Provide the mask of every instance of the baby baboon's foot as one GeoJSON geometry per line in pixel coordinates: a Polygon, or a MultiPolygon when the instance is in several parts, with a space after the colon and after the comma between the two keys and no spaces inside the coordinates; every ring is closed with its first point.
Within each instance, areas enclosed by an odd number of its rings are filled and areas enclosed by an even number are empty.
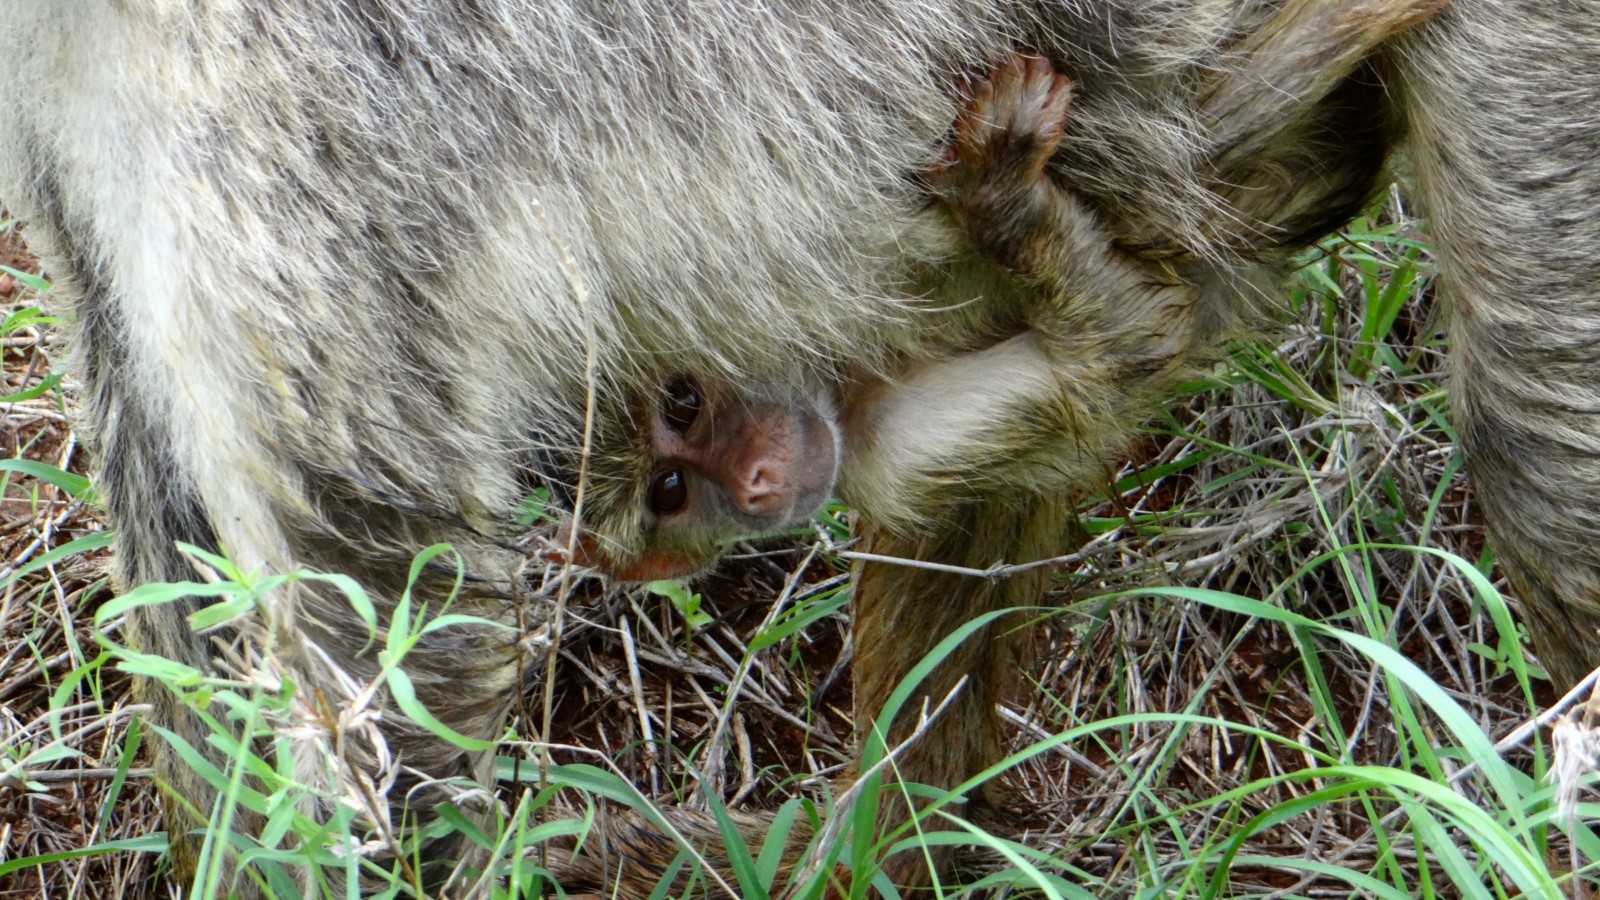
{"type": "Polygon", "coordinates": [[[1042,176],[1044,166],[1059,144],[1066,123],[1066,113],[1072,97],[1072,80],[1056,72],[1050,62],[1042,57],[1016,54],[985,78],[973,82],[969,96],[958,113],[952,157],[955,163],[980,173],[997,166],[1012,167],[1013,176],[1042,176]]]}
{"type": "Polygon", "coordinates": [[[1072,80],[1056,72],[1046,58],[1017,54],[982,79],[974,81],[957,114],[953,141],[942,165],[929,175],[933,191],[944,201],[978,251],[1004,266],[1011,263],[1016,250],[1048,228],[1058,190],[1044,169],[1062,139],[1072,94],[1072,80]]]}

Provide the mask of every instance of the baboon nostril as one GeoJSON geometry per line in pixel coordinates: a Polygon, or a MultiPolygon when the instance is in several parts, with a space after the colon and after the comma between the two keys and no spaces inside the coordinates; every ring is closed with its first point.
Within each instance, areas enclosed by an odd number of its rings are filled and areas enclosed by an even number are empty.
{"type": "Polygon", "coordinates": [[[774,511],[782,503],[783,487],[781,480],[772,477],[770,469],[764,466],[754,467],[745,482],[739,498],[739,506],[748,513],[766,514],[774,511]]]}

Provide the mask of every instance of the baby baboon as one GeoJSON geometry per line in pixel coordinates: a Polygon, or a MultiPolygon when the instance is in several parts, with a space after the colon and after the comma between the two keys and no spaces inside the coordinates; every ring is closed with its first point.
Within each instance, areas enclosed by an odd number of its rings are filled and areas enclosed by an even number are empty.
{"type": "MultiPolygon", "coordinates": [[[[1024,277],[1042,261],[1070,280],[1078,260],[1012,252],[995,232],[953,229],[913,176],[935,170],[966,79],[1027,47],[1073,78],[1078,90],[1048,173],[1096,217],[1113,258],[1194,299],[1191,341],[1202,345],[1251,312],[1253,273],[1346,219],[1370,193],[1391,144],[1404,139],[1440,244],[1441,288],[1456,303],[1454,404],[1497,544],[1530,613],[1542,660],[1557,680],[1574,681],[1592,661],[1600,611],[1600,472],[1592,374],[1600,322],[1589,222],[1600,188],[1589,168],[1600,39],[1580,12],[1527,0],[1459,0],[1411,35],[1387,35],[1439,8],[1438,0],[1134,0],[723,4],[649,0],[633,7],[529,0],[103,4],[22,0],[0,36],[0,197],[25,218],[75,322],[76,362],[125,585],[190,578],[176,541],[227,551],[244,571],[334,570],[356,575],[388,619],[415,551],[442,540],[459,548],[469,575],[454,608],[507,624],[518,621],[513,514],[531,469],[578,473],[591,357],[599,374],[597,438],[576,550],[623,575],[690,570],[709,560],[729,529],[784,519],[832,475],[811,425],[828,421],[834,394],[857,398],[844,484],[860,497],[874,549],[965,565],[1048,556],[1060,549],[1062,505],[1047,479],[977,480],[938,530],[915,529],[952,465],[888,426],[915,412],[909,390],[986,380],[980,356],[1035,341],[1039,365],[1056,372],[1050,290],[1024,277]],[[746,422],[804,424],[758,456],[784,462],[786,504],[660,531],[673,508],[660,459],[629,446],[651,422],[675,422],[661,392],[686,376],[710,396],[756,396],[746,422]],[[911,473],[902,488],[858,476],[886,470],[911,473]]],[[[864,717],[926,644],[980,611],[1032,598],[1027,577],[999,585],[869,565],[860,572],[856,660],[864,717]],[[917,608],[914,634],[896,612],[917,608]]],[[[459,733],[495,736],[523,669],[513,638],[495,628],[462,625],[426,634],[407,658],[420,701],[459,733]]],[[[302,581],[266,601],[313,642],[295,662],[305,684],[375,676],[377,655],[339,600],[302,581]]],[[[195,601],[133,612],[129,631],[140,648],[207,668],[212,650],[182,620],[195,601]]],[[[411,771],[487,778],[489,764],[389,715],[388,739],[411,771]]],[[[991,754],[994,729],[984,723],[940,758],[911,759],[907,778],[944,784],[991,754]]],[[[945,720],[988,723],[995,684],[977,677],[945,720]]],[[[199,747],[205,729],[162,690],[148,691],[160,720],[199,747]]],[[[162,778],[204,811],[212,793],[171,753],[158,762],[162,778]]],[[[970,670],[997,672],[1014,651],[1007,641],[979,641],[970,670]]],[[[453,579],[429,572],[416,596],[437,601],[453,579]]],[[[1006,443],[1003,430],[967,434],[974,449],[1006,443]]],[[[654,451],[684,450],[664,433],[654,451]]]]}

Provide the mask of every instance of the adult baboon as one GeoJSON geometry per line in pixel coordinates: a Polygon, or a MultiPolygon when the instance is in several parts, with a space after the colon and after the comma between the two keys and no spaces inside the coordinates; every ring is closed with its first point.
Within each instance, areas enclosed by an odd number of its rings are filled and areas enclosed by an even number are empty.
{"type": "MultiPolygon", "coordinates": [[[[787,515],[832,473],[794,462],[844,384],[891,405],[902,387],[1031,330],[1049,340],[1048,323],[1026,314],[1033,295],[984,233],[955,229],[928,205],[920,174],[935,170],[965,82],[1022,47],[1041,53],[1079,89],[1049,169],[1091,212],[1115,257],[1195,294],[1193,339],[1203,342],[1250,312],[1252,273],[1342,221],[1367,197],[1392,142],[1405,139],[1440,246],[1441,288],[1456,304],[1454,404],[1498,547],[1531,616],[1543,663],[1563,683],[1587,671],[1600,615],[1594,357],[1600,326],[1588,227],[1600,188],[1588,170],[1600,35],[1581,13],[1524,0],[1461,0],[1366,63],[1356,53],[1437,4],[1245,0],[1108,0],[1057,4],[990,2],[533,4],[525,0],[123,4],[17,0],[0,38],[0,195],[23,217],[76,321],[77,360],[125,585],[190,577],[175,541],[227,550],[242,569],[350,571],[390,609],[416,550],[445,539],[462,551],[470,578],[458,608],[511,623],[515,554],[504,540],[529,471],[576,472],[591,350],[600,376],[600,449],[586,493],[593,528],[569,532],[586,559],[623,574],[662,574],[703,564],[726,535],[721,523],[652,542],[678,491],[656,458],[606,454],[647,428],[702,455],[674,388],[686,374],[712,393],[753,385],[749,422],[798,435],[720,473],[785,471],[784,505],[718,483],[754,525],[787,515]]],[[[988,534],[1019,561],[1059,545],[1058,504],[1026,478],[979,485],[943,531],[910,529],[928,487],[885,497],[846,452],[877,549],[984,566],[994,557],[963,534],[988,534]]],[[[1029,597],[1025,580],[996,586],[868,567],[858,584],[857,667],[866,711],[921,648],[976,612],[1029,597]],[[948,597],[905,636],[894,612],[927,596],[948,597]]],[[[517,686],[516,646],[500,631],[462,626],[429,634],[409,657],[420,699],[458,732],[492,737],[517,686]]],[[[324,658],[367,679],[378,663],[338,602],[301,583],[269,600],[325,651],[298,661],[313,680],[324,658]]],[[[137,611],[129,625],[140,648],[206,667],[210,651],[180,620],[194,603],[137,611]]],[[[487,756],[466,754],[398,723],[389,740],[419,772],[487,776],[487,756]]],[[[991,751],[988,726],[946,758],[911,764],[908,777],[940,783],[991,751]]],[[[159,690],[148,697],[180,735],[201,744],[200,726],[159,690]]],[[[987,721],[993,687],[977,683],[947,715],[987,721]]],[[[1010,647],[990,640],[973,651],[978,672],[1001,666],[1010,647]]],[[[170,760],[162,775],[191,798],[207,792],[170,760]]]]}

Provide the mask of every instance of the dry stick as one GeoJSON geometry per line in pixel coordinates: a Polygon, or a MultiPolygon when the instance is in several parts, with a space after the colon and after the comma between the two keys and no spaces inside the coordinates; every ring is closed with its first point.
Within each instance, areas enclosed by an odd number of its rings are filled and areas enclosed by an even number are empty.
{"type": "Polygon", "coordinates": [[[1059,557],[1014,565],[998,562],[986,569],[981,569],[917,560],[858,551],[841,551],[834,554],[841,559],[883,563],[937,572],[981,578],[991,581],[999,581],[1035,569],[1055,565],[1067,557],[1059,557]]]}
{"type": "MultiPolygon", "coordinates": [[[[28,773],[26,780],[44,783],[108,780],[120,773],[120,769],[108,767],[61,770],[48,770],[28,773]]],[[[125,774],[126,778],[138,780],[152,778],[154,768],[129,768],[125,774]]],[[[0,786],[21,787],[21,783],[13,781],[10,776],[0,775],[0,786]]]]}
{"type": "MultiPolygon", "coordinates": [[[[1010,564],[1000,561],[984,569],[945,564],[843,549],[854,544],[854,540],[828,548],[836,558],[887,564],[998,581],[1039,568],[1072,565],[1089,559],[1093,554],[1089,549],[1082,549],[1060,556],[1019,564],[1010,564]]],[[[1223,549],[1203,556],[1191,557],[1183,561],[1163,563],[1162,569],[1169,575],[1213,568],[1220,561],[1236,554],[1241,548],[1259,542],[1279,530],[1283,522],[1292,517],[1290,510],[1256,517],[1265,523],[1223,549]]],[[[1126,574],[1144,566],[1109,570],[1104,575],[1111,576],[1126,574]]],[[[1104,537],[1095,539],[1094,544],[1103,544],[1104,537]]],[[[1238,531],[1235,526],[1227,526],[1226,531],[1238,531]]],[[[1342,485],[1334,485],[1332,489],[1342,489],[1342,485]]]]}
{"type": "Polygon", "coordinates": [[[644,700],[638,658],[628,616],[624,613],[619,620],[620,635],[624,651],[632,697],[640,724],[648,764],[650,768],[652,781],[654,784],[659,758],[659,751],[655,740],[649,715],[644,700]]]}
{"type": "MultiPolygon", "coordinates": [[[[1569,691],[1558,701],[1544,712],[1520,726],[1496,743],[1494,747],[1497,753],[1502,753],[1525,742],[1537,728],[1547,725],[1557,717],[1566,713],[1569,708],[1577,703],[1592,690],[1600,679],[1600,669],[1596,669],[1569,691]]],[[[1450,782],[1454,783],[1474,769],[1478,764],[1472,760],[1450,778],[1450,782]]]]}
{"type": "Polygon", "coordinates": [[[729,806],[742,802],[757,786],[753,755],[753,747],[743,715],[737,712],[734,717],[734,742],[739,751],[739,757],[741,764],[741,784],[729,800],[729,806]]]}
{"type": "MultiPolygon", "coordinates": [[[[532,197],[531,205],[560,261],[579,307],[585,345],[585,405],[582,436],[570,531],[563,565],[559,575],[556,603],[549,629],[542,701],[541,736],[547,740],[552,731],[555,674],[566,611],[573,587],[572,562],[575,558],[586,491],[586,477],[591,454],[596,400],[596,339],[588,292],[572,255],[560,239],[541,202],[532,197]]],[[[549,779],[549,752],[541,752],[539,756],[539,782],[545,785],[549,779]]],[[[548,844],[541,844],[540,864],[548,867],[548,844]]]]}

